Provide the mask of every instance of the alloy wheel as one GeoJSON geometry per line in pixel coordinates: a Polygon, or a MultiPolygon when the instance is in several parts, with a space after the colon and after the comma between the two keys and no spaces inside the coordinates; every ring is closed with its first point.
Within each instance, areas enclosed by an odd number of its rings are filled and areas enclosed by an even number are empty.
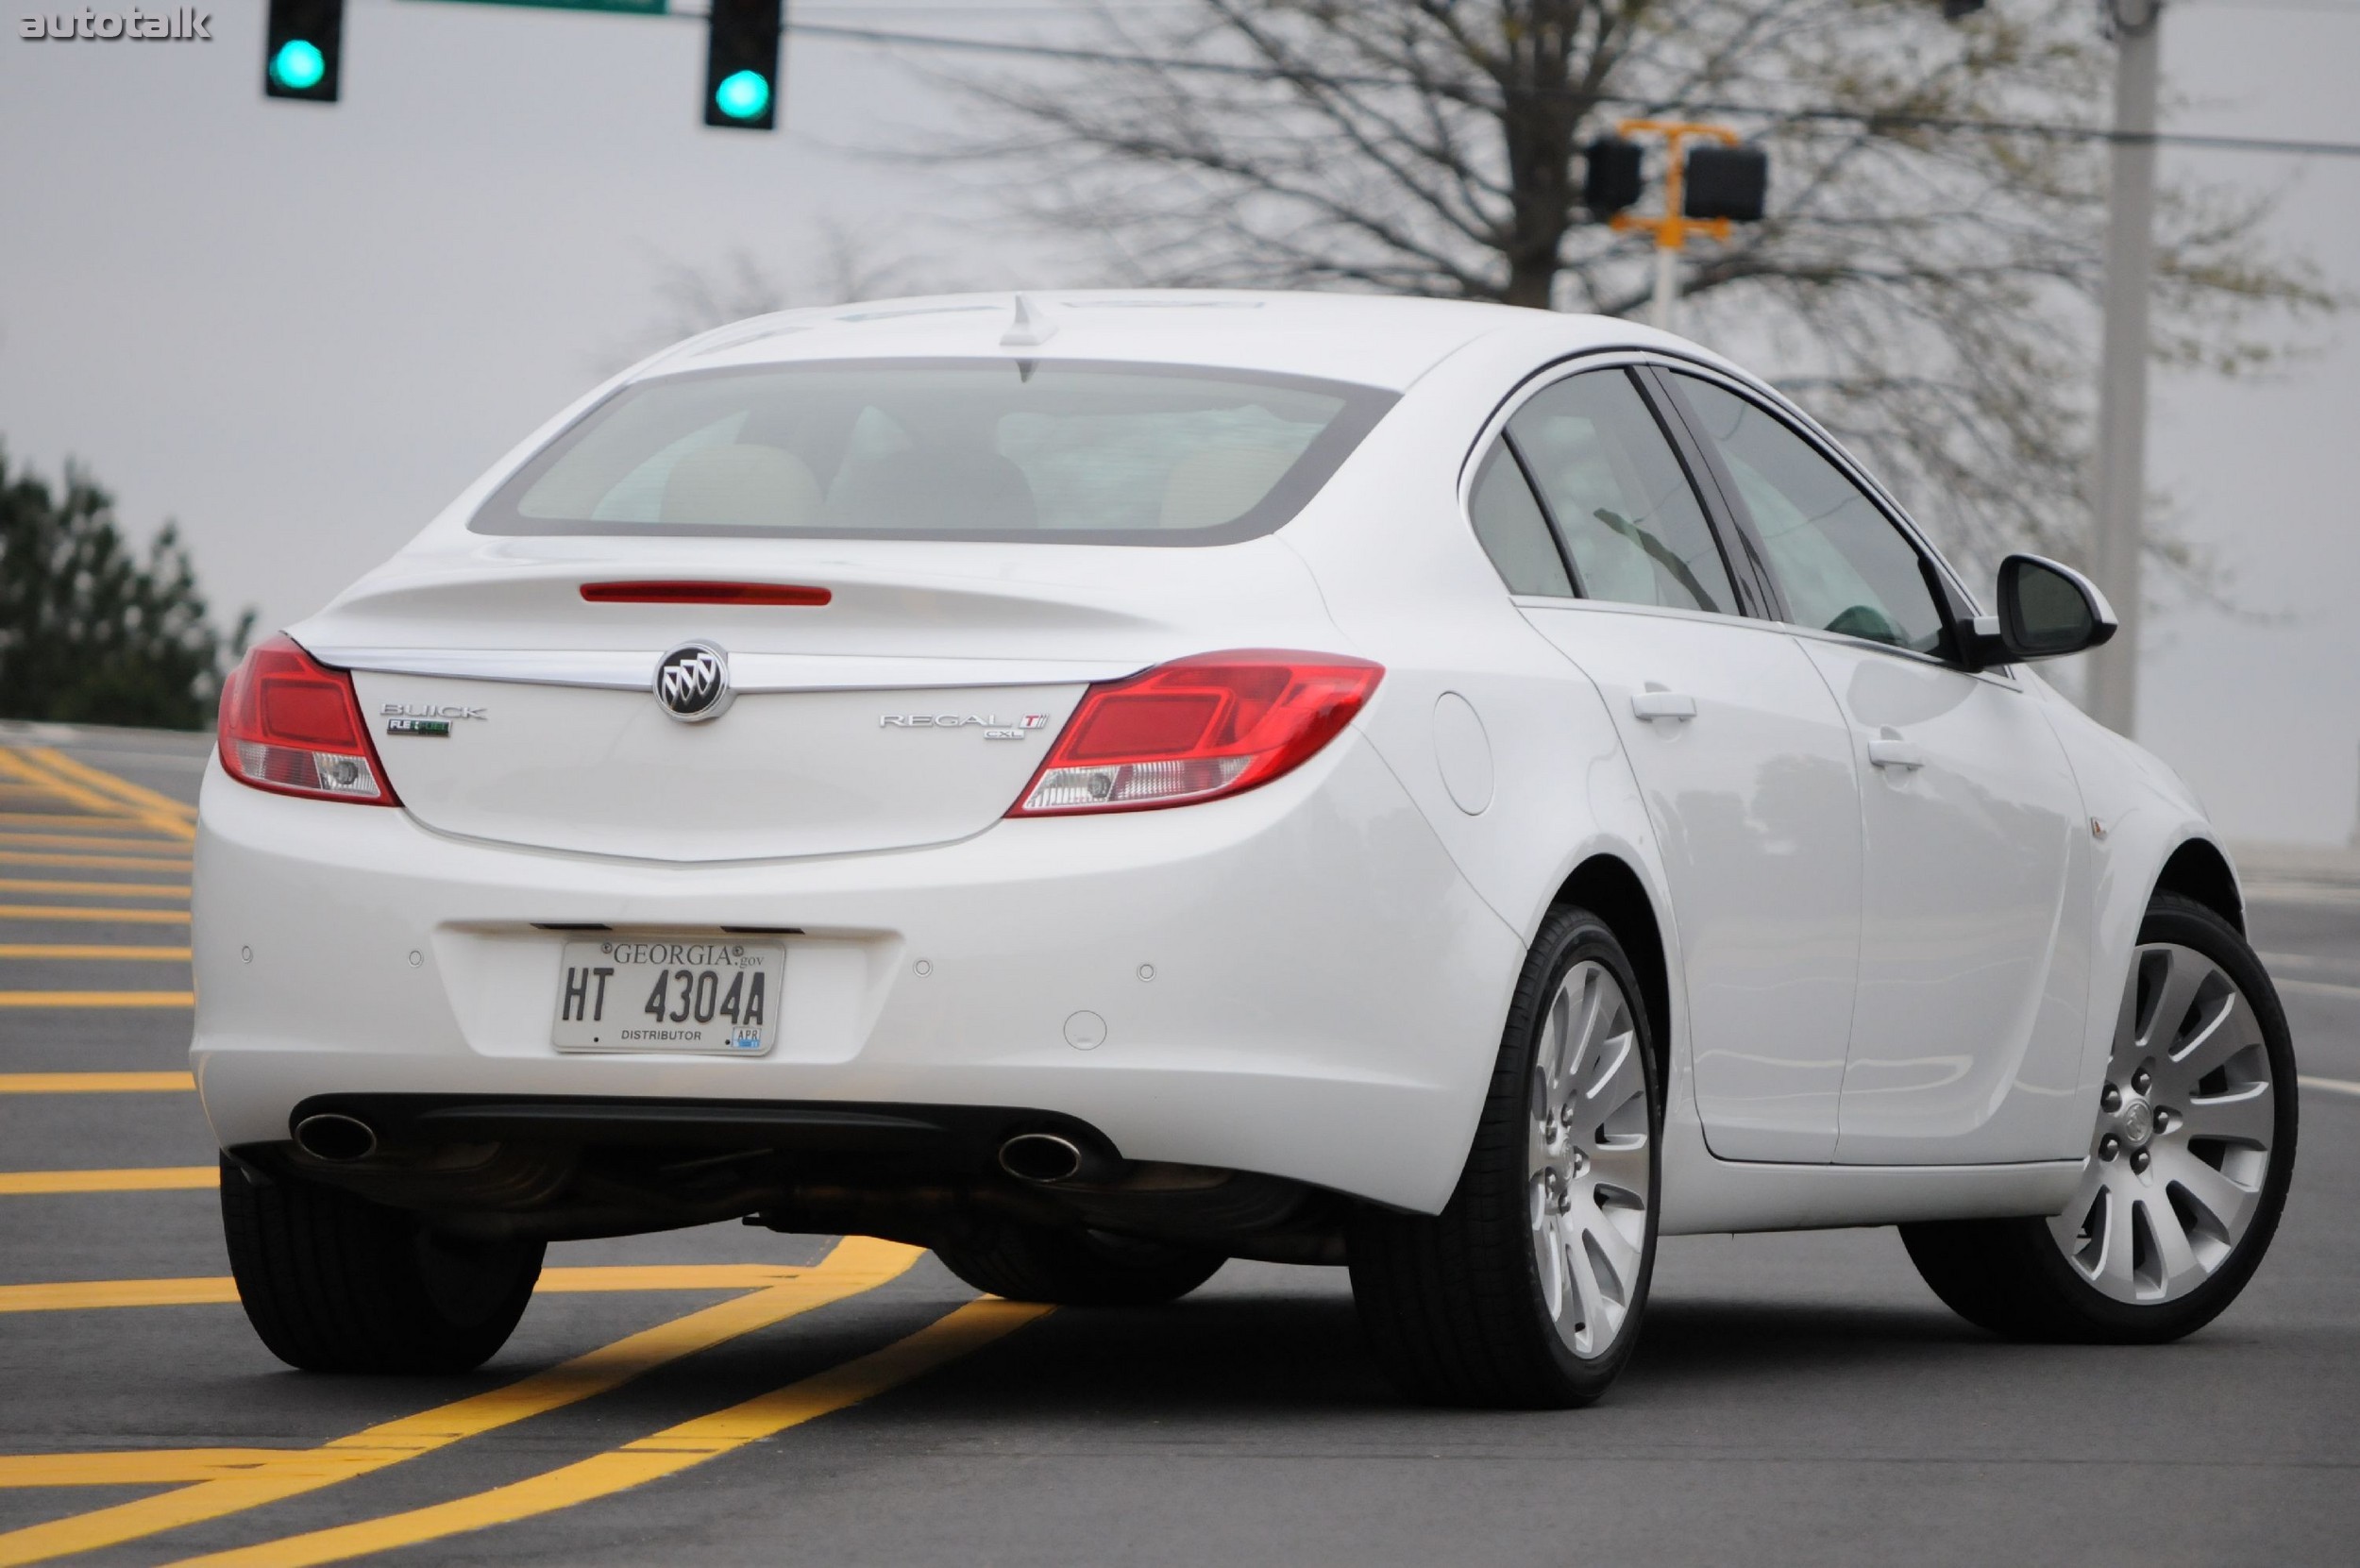
{"type": "Polygon", "coordinates": [[[2147,1306],[2180,1299],[2202,1285],[2232,1256],[2260,1210],[2273,1153],[2277,1093],[2263,1028],[2247,996],[2219,965],[2187,946],[2159,942],[2141,946],[2134,954],[2082,1183],[2072,1202],[2048,1224],[2068,1262],[2094,1289],[2117,1301],[2147,1306]]]}
{"type": "Polygon", "coordinates": [[[1526,1164],[1531,1243],[1542,1300],[1559,1339],[1577,1358],[1593,1359],[1613,1346],[1643,1287],[1641,1274],[1653,1187],[1650,1144],[1652,1125],[1643,1049],[1627,997],[1611,971],[1593,960],[1570,968],[1552,1000],[1533,1061],[1526,1164]]]}

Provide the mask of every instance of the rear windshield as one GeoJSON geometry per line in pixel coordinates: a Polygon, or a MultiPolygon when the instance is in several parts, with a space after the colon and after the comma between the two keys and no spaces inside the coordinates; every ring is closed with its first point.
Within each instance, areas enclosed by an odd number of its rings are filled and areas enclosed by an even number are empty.
{"type": "Polygon", "coordinates": [[[819,362],[675,376],[630,385],[590,412],[513,477],[476,514],[475,531],[500,534],[847,536],[1168,545],[1217,544],[1266,532],[1286,522],[1323,483],[1394,400],[1394,393],[1350,384],[1185,367],[994,360],[819,362]]]}

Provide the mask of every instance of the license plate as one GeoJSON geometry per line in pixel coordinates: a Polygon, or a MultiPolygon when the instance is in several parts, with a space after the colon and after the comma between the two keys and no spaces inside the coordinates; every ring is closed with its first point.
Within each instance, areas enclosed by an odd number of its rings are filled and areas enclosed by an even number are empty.
{"type": "Polygon", "coordinates": [[[728,940],[613,937],[565,942],[559,974],[552,1044],[560,1051],[677,1053],[756,1056],[767,1054],[776,1042],[785,950],[784,943],[728,940]]]}

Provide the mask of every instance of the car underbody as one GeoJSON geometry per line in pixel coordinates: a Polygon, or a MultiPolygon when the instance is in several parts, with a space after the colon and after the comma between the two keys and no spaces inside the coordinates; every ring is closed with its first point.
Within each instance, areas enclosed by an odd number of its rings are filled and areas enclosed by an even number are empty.
{"type": "Polygon", "coordinates": [[[290,1141],[244,1145],[229,1152],[253,1171],[329,1183],[391,1207],[413,1211],[439,1233],[476,1240],[577,1239],[678,1228],[737,1219],[782,1232],[871,1235],[928,1246],[960,1243],[1003,1222],[1088,1230],[1275,1262],[1342,1263],[1347,1198],[1284,1177],[1163,1162],[1125,1160],[1103,1132],[1070,1115],[1012,1107],[603,1097],[346,1094],[313,1097],[295,1107],[290,1141]]]}

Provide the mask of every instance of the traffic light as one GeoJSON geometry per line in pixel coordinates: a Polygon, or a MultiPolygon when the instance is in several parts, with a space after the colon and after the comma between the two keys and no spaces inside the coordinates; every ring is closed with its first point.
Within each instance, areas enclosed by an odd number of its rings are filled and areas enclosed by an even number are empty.
{"type": "Polygon", "coordinates": [[[1767,152],[1759,146],[1694,144],[1685,153],[1683,215],[1694,219],[1727,219],[1738,222],[1759,222],[1764,217],[1768,171],[1767,152]]]}
{"type": "Polygon", "coordinates": [[[708,64],[703,113],[704,125],[720,127],[768,130],[775,128],[780,42],[784,20],[784,0],[712,0],[709,27],[708,64]]]}
{"type": "Polygon", "coordinates": [[[267,96],[327,102],[337,102],[339,92],[343,0],[269,0],[265,35],[265,93],[267,96]]]}
{"type": "Polygon", "coordinates": [[[1599,216],[1609,216],[1636,205],[1644,191],[1641,144],[1616,135],[1594,139],[1585,150],[1584,207],[1599,216]]]}

